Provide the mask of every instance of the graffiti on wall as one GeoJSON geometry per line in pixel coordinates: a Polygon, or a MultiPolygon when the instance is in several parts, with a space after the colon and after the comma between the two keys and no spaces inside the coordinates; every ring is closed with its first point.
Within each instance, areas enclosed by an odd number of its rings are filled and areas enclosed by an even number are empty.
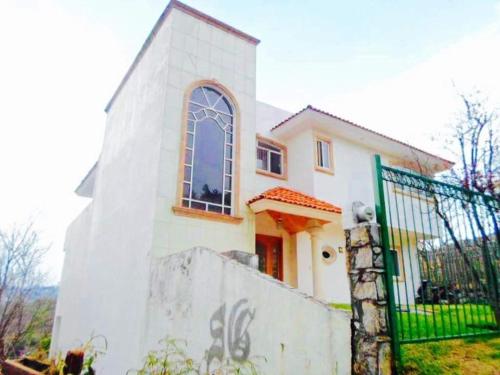
{"type": "Polygon", "coordinates": [[[210,347],[205,354],[207,369],[210,369],[213,362],[220,364],[227,358],[239,362],[247,360],[250,354],[251,348],[251,338],[248,329],[255,316],[255,310],[249,307],[247,299],[239,299],[231,308],[226,322],[226,303],[222,304],[212,315],[209,323],[210,333],[213,341],[210,347]]]}

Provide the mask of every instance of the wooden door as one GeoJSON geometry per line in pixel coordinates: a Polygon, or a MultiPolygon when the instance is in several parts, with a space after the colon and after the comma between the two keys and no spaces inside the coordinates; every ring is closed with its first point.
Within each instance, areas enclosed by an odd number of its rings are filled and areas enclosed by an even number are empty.
{"type": "Polygon", "coordinates": [[[283,266],[282,243],[282,239],[283,238],[256,234],[256,253],[259,257],[259,270],[280,280],[283,281],[283,266]]]}

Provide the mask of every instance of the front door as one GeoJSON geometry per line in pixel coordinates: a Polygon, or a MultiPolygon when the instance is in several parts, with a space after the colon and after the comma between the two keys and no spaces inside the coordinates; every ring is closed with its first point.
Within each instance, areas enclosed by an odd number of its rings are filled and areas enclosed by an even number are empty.
{"type": "Polygon", "coordinates": [[[259,270],[280,280],[283,281],[283,267],[282,244],[282,238],[256,234],[256,253],[259,257],[259,270]]]}

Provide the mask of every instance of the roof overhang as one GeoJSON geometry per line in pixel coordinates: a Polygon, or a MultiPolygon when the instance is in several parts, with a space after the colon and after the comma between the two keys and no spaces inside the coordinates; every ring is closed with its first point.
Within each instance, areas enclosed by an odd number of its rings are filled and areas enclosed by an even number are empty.
{"type": "Polygon", "coordinates": [[[269,199],[260,199],[248,204],[252,211],[257,214],[258,213],[266,211],[292,215],[320,221],[324,223],[332,223],[341,225],[342,215],[338,213],[326,211],[314,208],[301,206],[269,199]]]}
{"type": "Polygon", "coordinates": [[[90,198],[94,197],[93,196],[94,186],[95,184],[96,174],[98,162],[96,162],[88,172],[87,174],[82,180],[76,189],[75,188],[75,193],[80,196],[90,198]]]}
{"type": "Polygon", "coordinates": [[[286,140],[308,129],[311,129],[335,134],[341,138],[360,144],[373,150],[402,160],[417,161],[431,170],[436,173],[449,169],[453,166],[453,162],[427,152],[400,141],[338,117],[310,106],[308,106],[276,126],[272,130],[273,135],[279,139],[286,140]]]}

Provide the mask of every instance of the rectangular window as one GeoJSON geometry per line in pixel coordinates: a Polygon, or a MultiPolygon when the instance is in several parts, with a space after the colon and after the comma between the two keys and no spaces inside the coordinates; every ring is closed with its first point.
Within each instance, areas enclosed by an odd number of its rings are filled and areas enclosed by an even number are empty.
{"type": "Polygon", "coordinates": [[[315,154],[316,164],[317,170],[323,171],[331,173],[333,170],[331,142],[328,140],[320,138],[316,138],[316,143],[315,141],[316,147],[315,154]]]}
{"type": "Polygon", "coordinates": [[[257,142],[256,156],[257,158],[257,170],[267,174],[280,176],[281,178],[284,174],[284,168],[285,148],[274,143],[263,139],[258,139],[257,142]]]}

